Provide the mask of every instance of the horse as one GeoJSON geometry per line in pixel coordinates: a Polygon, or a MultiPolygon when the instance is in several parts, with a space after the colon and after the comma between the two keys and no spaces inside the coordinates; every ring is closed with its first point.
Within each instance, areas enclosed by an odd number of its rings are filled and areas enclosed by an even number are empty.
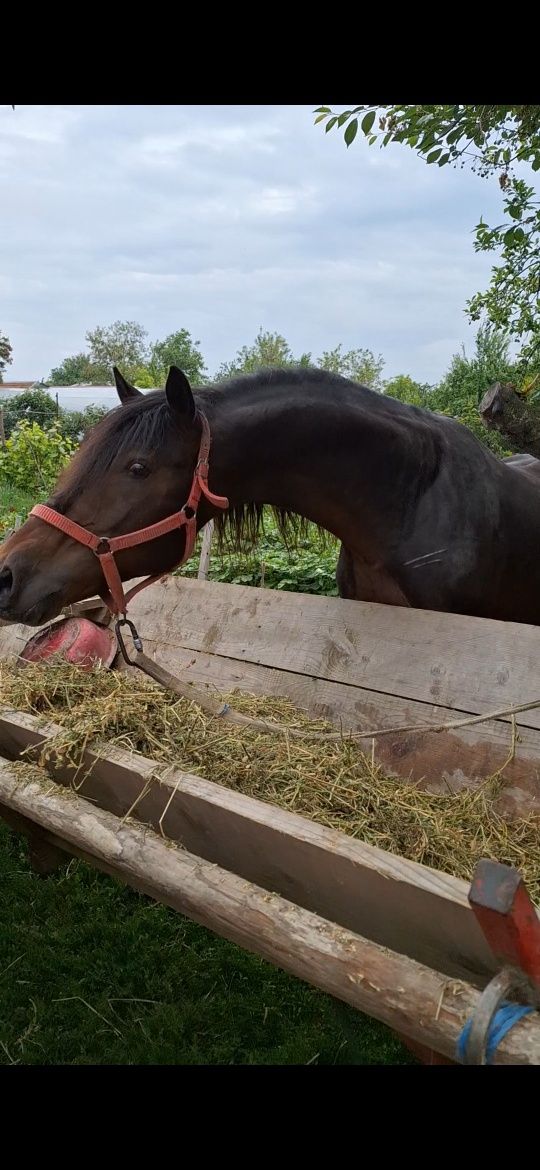
{"type": "Polygon", "coordinates": [[[540,621],[540,462],[516,457],[505,462],[488,450],[457,420],[397,401],[330,372],[306,368],[269,369],[193,390],[184,373],[171,366],[164,390],[142,394],[114,369],[120,405],[106,415],[89,433],[62,474],[45,508],[39,505],[0,548],[0,619],[34,625],[47,623],[69,605],[100,593],[118,613],[125,609],[123,582],[149,574],[151,580],[171,571],[192,552],[197,531],[214,517],[218,533],[238,547],[258,537],[265,507],[272,507],[284,536],[309,521],[335,536],[341,544],[337,569],[338,592],[344,598],[536,624],[540,621]]]}

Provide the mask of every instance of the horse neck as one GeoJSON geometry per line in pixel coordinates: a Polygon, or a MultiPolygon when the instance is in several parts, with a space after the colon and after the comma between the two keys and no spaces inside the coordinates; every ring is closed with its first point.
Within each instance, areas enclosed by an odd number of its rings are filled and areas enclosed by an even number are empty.
{"type": "Polygon", "coordinates": [[[403,408],[392,400],[382,403],[381,396],[361,387],[329,377],[325,380],[287,382],[286,375],[282,382],[241,386],[213,394],[206,402],[203,393],[200,404],[210,417],[212,440],[210,485],[212,490],[228,496],[231,505],[266,504],[292,511],[330,531],[351,546],[352,533],[358,532],[360,510],[363,530],[378,528],[391,504],[386,494],[391,489],[393,514],[397,512],[395,496],[396,484],[413,481],[419,469],[413,465],[409,432],[392,418],[395,407],[403,423],[403,408]]]}

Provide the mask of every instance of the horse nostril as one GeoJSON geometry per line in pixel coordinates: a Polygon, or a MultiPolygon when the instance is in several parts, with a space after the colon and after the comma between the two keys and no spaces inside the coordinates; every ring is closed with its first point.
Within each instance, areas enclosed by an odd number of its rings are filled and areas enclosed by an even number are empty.
{"type": "Polygon", "coordinates": [[[0,600],[2,599],[7,600],[11,592],[13,584],[13,576],[11,570],[6,566],[0,570],[0,600]]]}

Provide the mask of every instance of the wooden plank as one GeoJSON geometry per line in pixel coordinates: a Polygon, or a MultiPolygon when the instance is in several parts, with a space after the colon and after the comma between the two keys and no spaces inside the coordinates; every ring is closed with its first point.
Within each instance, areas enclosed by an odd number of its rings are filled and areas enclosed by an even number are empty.
{"type": "MultiPolygon", "coordinates": [[[[337,599],[172,577],[138,594],[129,610],[146,644],[156,649],[172,645],[351,685],[474,714],[540,699],[537,664],[540,657],[540,627],[337,599]]],[[[517,724],[540,729],[540,709],[517,715],[517,724]]]]}
{"type": "MultiPolygon", "coordinates": [[[[467,883],[376,848],[311,821],[190,774],[171,769],[159,773],[155,761],[116,749],[97,755],[87,750],[78,776],[67,766],[48,762],[56,781],[73,785],[89,799],[118,816],[133,815],[196,854],[333,921],[446,973],[480,982],[498,968],[468,902],[467,883]]],[[[45,726],[32,716],[0,710],[0,749],[14,758],[29,745],[47,743],[59,728],[45,726]]]]}
{"type": "Polygon", "coordinates": [[[210,520],[204,528],[202,542],[201,551],[197,576],[199,580],[206,580],[208,576],[214,529],[214,521],[210,520]]]}
{"type": "MultiPolygon", "coordinates": [[[[540,810],[540,731],[520,727],[513,758],[509,758],[512,741],[511,727],[500,720],[471,727],[440,733],[402,733],[375,740],[375,759],[390,775],[409,780],[434,793],[454,792],[473,786],[503,767],[503,780],[494,803],[496,810],[509,817],[529,815],[540,810]]],[[[235,690],[286,697],[309,714],[324,717],[347,731],[394,726],[414,726],[424,723],[438,725],[456,716],[449,708],[421,703],[353,686],[178,647],[172,632],[169,645],[144,637],[147,654],[194,686],[212,687],[221,695],[235,690]]],[[[35,631],[28,627],[10,625],[0,632],[0,657],[16,655],[35,631]]],[[[368,755],[372,754],[374,740],[358,741],[368,755]]],[[[101,620],[103,616],[101,602],[88,602],[101,620]]]]}
{"type": "MultiPolygon", "coordinates": [[[[35,821],[47,834],[50,843],[86,859],[99,868],[302,979],[396,1029],[417,1042],[453,1058],[459,1034],[479,1003],[479,992],[465,982],[449,981],[445,976],[342,928],[194,855],[171,847],[150,831],[132,824],[121,824],[117,818],[77,796],[51,792],[51,782],[24,781],[0,761],[0,814],[3,806],[35,821]]],[[[521,1020],[506,1036],[496,1052],[495,1064],[540,1064],[540,1017],[536,1013],[521,1020]]]]}
{"type": "MultiPolygon", "coordinates": [[[[502,781],[494,802],[496,810],[507,817],[523,816],[540,811],[540,731],[521,727],[512,759],[511,752],[513,739],[511,727],[500,720],[474,726],[437,733],[402,733],[375,739],[375,758],[388,774],[414,782],[427,791],[441,794],[468,789],[503,768],[502,781]]],[[[311,715],[324,718],[346,731],[426,724],[438,725],[455,717],[450,709],[421,703],[290,672],[161,644],[146,638],[144,647],[148,655],[194,686],[211,688],[221,695],[239,690],[256,694],[287,697],[300,709],[311,715]]],[[[372,757],[374,739],[358,740],[358,746],[372,757]]]]}

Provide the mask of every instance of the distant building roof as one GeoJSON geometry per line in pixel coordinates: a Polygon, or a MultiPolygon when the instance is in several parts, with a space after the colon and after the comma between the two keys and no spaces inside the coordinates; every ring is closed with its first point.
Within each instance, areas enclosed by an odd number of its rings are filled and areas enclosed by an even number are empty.
{"type": "Polygon", "coordinates": [[[0,390],[15,389],[30,389],[36,384],[35,381],[26,381],[22,382],[16,381],[11,382],[0,382],[0,390]]]}

